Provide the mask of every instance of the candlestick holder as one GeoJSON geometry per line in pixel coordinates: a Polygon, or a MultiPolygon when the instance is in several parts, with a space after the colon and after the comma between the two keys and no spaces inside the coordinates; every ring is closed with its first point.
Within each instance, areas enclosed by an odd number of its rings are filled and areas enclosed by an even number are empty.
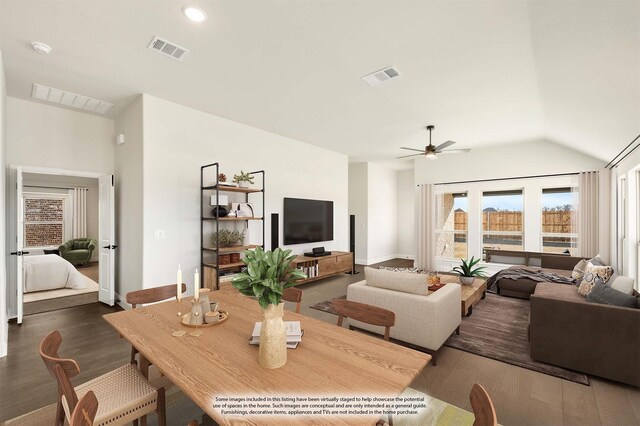
{"type": "Polygon", "coordinates": [[[182,318],[183,313],[181,311],[181,297],[179,300],[177,297],[177,305],[178,309],[177,316],[180,318],[182,318]]]}
{"type": "Polygon", "coordinates": [[[204,320],[202,309],[202,303],[198,300],[191,300],[191,312],[190,319],[189,323],[196,326],[195,330],[188,334],[193,337],[198,337],[204,333],[197,327],[202,324],[204,320]]]}

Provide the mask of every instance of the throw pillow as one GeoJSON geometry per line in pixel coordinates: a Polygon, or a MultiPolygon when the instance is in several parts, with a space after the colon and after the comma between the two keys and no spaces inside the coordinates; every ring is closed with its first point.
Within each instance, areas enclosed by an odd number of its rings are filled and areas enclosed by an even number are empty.
{"type": "Polygon", "coordinates": [[[578,293],[586,297],[590,292],[593,287],[597,284],[606,284],[614,272],[610,266],[598,266],[588,261],[585,271],[583,279],[578,289],[578,293]]]}
{"type": "Polygon", "coordinates": [[[427,279],[425,275],[421,274],[396,272],[366,267],[365,272],[366,285],[379,288],[420,295],[426,295],[429,293],[427,279]]]}
{"type": "Polygon", "coordinates": [[[597,266],[606,266],[602,259],[601,260],[600,254],[597,254],[596,256],[591,259],[590,259],[587,261],[597,266]]]}
{"type": "Polygon", "coordinates": [[[582,259],[574,267],[571,275],[572,279],[576,280],[578,285],[582,280],[584,275],[584,271],[587,265],[588,261],[584,259],[582,259]]]}
{"type": "Polygon", "coordinates": [[[395,272],[404,272],[418,274],[426,274],[427,272],[426,270],[419,268],[403,268],[391,267],[379,266],[378,268],[382,270],[385,270],[395,272]]]}
{"type": "Polygon", "coordinates": [[[616,273],[615,272],[607,283],[608,286],[625,294],[629,295],[633,294],[635,280],[631,277],[621,276],[616,273]]]}
{"type": "Polygon", "coordinates": [[[590,292],[587,296],[587,300],[591,302],[610,305],[631,308],[637,308],[638,301],[635,296],[625,294],[607,285],[598,283],[594,285],[590,292]]]}

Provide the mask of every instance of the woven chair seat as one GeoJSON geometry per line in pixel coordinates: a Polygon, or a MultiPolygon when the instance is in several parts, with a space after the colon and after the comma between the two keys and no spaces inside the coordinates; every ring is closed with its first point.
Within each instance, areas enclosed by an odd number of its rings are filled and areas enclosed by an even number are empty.
{"type": "MultiPolygon", "coordinates": [[[[79,400],[90,390],[94,392],[98,401],[98,410],[94,422],[94,426],[111,426],[124,425],[147,414],[152,413],[156,410],[157,402],[157,390],[148,383],[134,364],[128,364],[80,385],[74,388],[79,400]]],[[[71,417],[66,399],[63,395],[62,403],[68,421],[71,417]]]]}

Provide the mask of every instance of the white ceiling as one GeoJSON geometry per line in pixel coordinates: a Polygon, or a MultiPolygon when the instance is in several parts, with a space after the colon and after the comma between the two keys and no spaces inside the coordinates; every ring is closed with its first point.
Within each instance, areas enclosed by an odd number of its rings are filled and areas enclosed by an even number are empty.
{"type": "Polygon", "coordinates": [[[353,160],[388,160],[403,153],[399,146],[423,147],[427,139],[425,124],[435,124],[434,144],[454,139],[461,148],[549,139],[608,161],[640,132],[640,1],[297,1],[61,1],[1,0],[0,34],[9,96],[30,98],[32,83],[36,82],[114,103],[112,118],[141,92],[350,155],[353,160]],[[182,63],[146,49],[154,34],[192,50],[182,63]],[[368,87],[359,77],[392,64],[399,68],[402,77],[376,87],[368,87]],[[188,3],[203,7],[210,19],[201,25],[185,20],[180,8],[188,3]],[[35,53],[28,43],[38,40],[54,47],[48,57],[35,53]]]}

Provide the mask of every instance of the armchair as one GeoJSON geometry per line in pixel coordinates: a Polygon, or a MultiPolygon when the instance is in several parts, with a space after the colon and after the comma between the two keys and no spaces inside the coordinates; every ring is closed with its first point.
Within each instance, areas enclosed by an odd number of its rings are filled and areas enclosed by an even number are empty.
{"type": "Polygon", "coordinates": [[[90,261],[93,252],[97,246],[97,241],[92,238],[78,238],[70,240],[59,246],[60,256],[74,265],[82,265],[86,264],[90,261]]]}

